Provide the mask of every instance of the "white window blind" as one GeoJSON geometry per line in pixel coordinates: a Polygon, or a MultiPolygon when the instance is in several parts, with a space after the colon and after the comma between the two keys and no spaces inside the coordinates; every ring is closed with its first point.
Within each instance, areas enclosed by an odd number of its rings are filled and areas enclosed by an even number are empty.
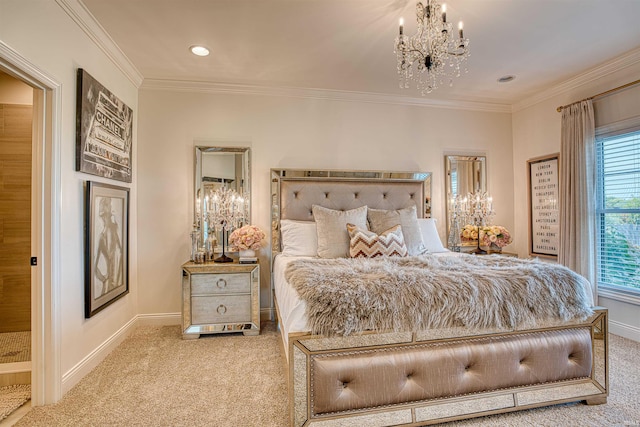
{"type": "Polygon", "coordinates": [[[597,259],[597,278],[599,287],[609,288],[627,291],[640,295],[640,130],[608,137],[598,137],[596,146],[597,158],[597,207],[596,211],[598,236],[597,259]]]}

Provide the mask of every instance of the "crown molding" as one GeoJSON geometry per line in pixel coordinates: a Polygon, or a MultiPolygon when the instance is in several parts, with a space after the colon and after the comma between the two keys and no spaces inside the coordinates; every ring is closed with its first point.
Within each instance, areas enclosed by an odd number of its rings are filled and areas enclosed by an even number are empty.
{"type": "Polygon", "coordinates": [[[116,66],[137,88],[140,88],[144,78],[131,61],[127,57],[86,7],[80,0],[56,0],[56,2],[67,14],[87,35],[105,54],[116,66]]]}
{"type": "Polygon", "coordinates": [[[560,94],[568,92],[630,66],[634,65],[640,62],[640,47],[624,54],[610,61],[595,67],[572,78],[562,83],[549,88],[541,92],[536,95],[513,104],[512,108],[512,112],[516,112],[557,96],[560,94]]]}
{"type": "Polygon", "coordinates": [[[257,95],[344,101],[424,107],[431,107],[464,110],[505,113],[511,113],[511,106],[507,104],[473,101],[447,100],[408,97],[362,92],[300,88],[286,87],[273,87],[253,85],[162,79],[145,79],[140,89],[145,90],[204,93],[257,95]]]}

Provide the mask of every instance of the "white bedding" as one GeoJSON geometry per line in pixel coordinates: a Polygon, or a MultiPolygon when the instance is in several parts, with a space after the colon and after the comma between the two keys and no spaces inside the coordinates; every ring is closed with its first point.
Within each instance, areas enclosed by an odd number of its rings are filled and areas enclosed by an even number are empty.
{"type": "Polygon", "coordinates": [[[288,333],[295,332],[303,332],[308,331],[307,322],[305,315],[306,305],[299,297],[297,292],[286,282],[285,275],[285,269],[289,262],[299,259],[311,259],[312,257],[287,256],[277,255],[274,262],[272,274],[277,304],[281,323],[280,325],[286,338],[288,333]]]}

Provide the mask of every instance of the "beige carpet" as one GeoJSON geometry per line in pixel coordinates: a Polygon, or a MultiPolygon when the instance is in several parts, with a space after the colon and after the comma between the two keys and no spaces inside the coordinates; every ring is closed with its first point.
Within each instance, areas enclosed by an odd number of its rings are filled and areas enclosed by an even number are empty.
{"type": "MultiPolygon", "coordinates": [[[[115,350],[56,405],[34,408],[18,422],[17,426],[235,426],[287,426],[287,391],[278,335],[272,323],[268,323],[259,337],[231,336],[210,336],[193,341],[182,341],[179,326],[140,328],[115,350]]],[[[610,383],[611,393],[607,405],[589,406],[582,404],[568,404],[476,419],[449,424],[459,426],[619,426],[640,425],[640,370],[638,361],[640,343],[611,335],[610,383]]]]}
{"type": "Polygon", "coordinates": [[[22,332],[16,332],[0,333],[0,363],[6,363],[25,362],[31,360],[31,354],[30,350],[31,344],[31,331],[24,331],[22,332]]]}
{"type": "Polygon", "coordinates": [[[0,387],[0,421],[6,418],[13,412],[25,403],[31,398],[31,389],[30,385],[12,385],[10,386],[0,387]]]}

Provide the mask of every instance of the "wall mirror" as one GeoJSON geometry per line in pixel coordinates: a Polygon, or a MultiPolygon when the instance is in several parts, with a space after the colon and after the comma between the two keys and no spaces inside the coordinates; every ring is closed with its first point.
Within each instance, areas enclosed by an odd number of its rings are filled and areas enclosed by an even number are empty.
{"type": "Polygon", "coordinates": [[[469,193],[487,192],[486,165],[486,156],[452,155],[445,155],[445,178],[447,201],[445,204],[446,208],[447,226],[447,242],[449,237],[450,223],[449,219],[450,215],[450,201],[454,198],[459,195],[463,196],[469,193]]]}
{"type": "Polygon", "coordinates": [[[208,198],[211,192],[223,187],[234,190],[241,195],[246,196],[248,218],[251,218],[250,193],[250,149],[245,147],[217,147],[195,146],[195,171],[194,190],[195,197],[194,222],[200,231],[200,245],[204,246],[210,236],[215,238],[217,245],[222,245],[222,235],[220,231],[213,233],[213,228],[206,218],[208,198]]]}

